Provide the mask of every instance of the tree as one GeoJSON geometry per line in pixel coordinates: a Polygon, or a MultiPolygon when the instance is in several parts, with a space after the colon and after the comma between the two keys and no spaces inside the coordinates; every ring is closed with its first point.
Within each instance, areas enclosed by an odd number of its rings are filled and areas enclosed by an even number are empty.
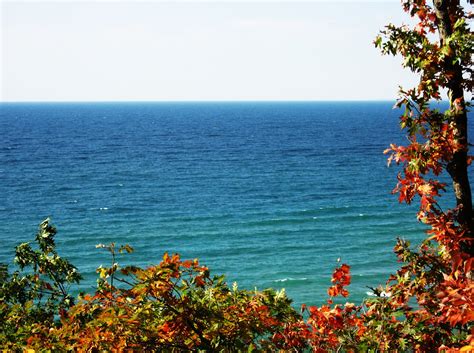
{"type": "MultiPolygon", "coordinates": [[[[472,198],[467,169],[470,163],[467,123],[469,103],[463,95],[472,93],[473,81],[472,59],[473,51],[473,35],[469,22],[474,16],[460,5],[459,0],[434,0],[431,7],[425,0],[402,0],[402,6],[417,23],[412,27],[389,24],[374,41],[383,54],[400,55],[404,58],[403,65],[419,76],[419,85],[410,89],[401,89],[396,108],[405,108],[399,124],[407,132],[408,146],[391,145],[385,152],[390,154],[389,163],[393,161],[402,166],[394,193],[398,193],[400,202],[410,203],[419,198],[418,220],[427,225],[427,238],[413,251],[408,241],[399,239],[394,250],[401,264],[396,274],[390,276],[386,286],[374,289],[375,298],[367,299],[359,306],[349,303],[334,306],[330,297],[326,306],[308,308],[309,318],[306,323],[309,331],[307,338],[316,353],[342,350],[351,351],[474,352],[474,290],[473,271],[474,259],[472,198]],[[443,180],[443,172],[451,178],[455,204],[451,209],[437,202],[448,186],[443,180]],[[443,89],[447,92],[450,107],[442,113],[439,109],[443,89]]],[[[344,265],[335,271],[329,295],[348,295],[344,288],[350,281],[349,268],[344,265]]]]}
{"type": "Polygon", "coordinates": [[[393,309],[403,312],[407,322],[412,322],[411,328],[422,323],[429,329],[425,331],[431,345],[423,345],[427,349],[437,349],[444,343],[457,344],[471,332],[474,320],[474,286],[472,274],[474,259],[472,195],[468,175],[468,167],[470,163],[467,122],[467,114],[470,104],[465,98],[465,93],[471,94],[473,86],[472,60],[474,39],[469,23],[473,15],[460,5],[459,0],[434,0],[431,7],[425,0],[402,0],[403,7],[418,23],[413,27],[388,25],[374,43],[385,54],[400,55],[404,58],[403,65],[420,76],[419,85],[409,90],[400,89],[400,99],[395,106],[406,108],[400,119],[401,127],[406,130],[409,142],[407,146],[392,145],[386,152],[391,154],[389,160],[403,165],[402,171],[398,176],[398,183],[394,191],[398,193],[400,202],[411,203],[418,195],[420,202],[418,219],[428,226],[428,237],[420,246],[417,252],[410,250],[408,242],[400,240],[395,248],[395,252],[404,264],[392,278],[388,291],[393,294],[388,301],[393,309]],[[451,209],[443,209],[438,200],[448,185],[437,179],[444,171],[451,177],[456,206],[451,209]],[[443,89],[447,92],[450,107],[442,113],[433,102],[440,101],[443,89]],[[418,310],[411,309],[410,302],[412,298],[417,300],[418,310]]]}
{"type": "MultiPolygon", "coordinates": [[[[451,116],[454,133],[454,143],[460,146],[454,152],[452,158],[448,163],[446,168],[452,179],[454,191],[459,212],[456,219],[466,230],[466,237],[472,237],[473,218],[471,190],[467,171],[468,161],[467,110],[464,95],[464,90],[472,92],[473,81],[472,60],[472,36],[465,22],[465,16],[460,7],[460,1],[434,0],[434,7],[436,18],[435,23],[438,27],[440,48],[446,48],[446,55],[440,61],[440,74],[446,77],[445,86],[448,90],[450,106],[455,108],[451,110],[451,116]]],[[[469,250],[474,256],[473,245],[472,241],[469,250]]],[[[424,11],[421,7],[419,11],[424,11]]]]}
{"type": "Polygon", "coordinates": [[[445,169],[451,177],[457,205],[454,219],[464,231],[463,247],[473,255],[473,242],[469,240],[472,235],[473,219],[471,190],[468,175],[468,166],[471,160],[468,156],[467,109],[470,104],[465,101],[464,92],[472,93],[473,81],[472,59],[473,47],[473,35],[467,22],[473,16],[461,7],[459,0],[435,0],[433,8],[427,5],[425,0],[403,0],[403,7],[413,17],[418,17],[419,23],[411,30],[407,26],[397,27],[391,24],[382,33],[388,41],[383,42],[382,37],[378,37],[375,42],[384,54],[401,54],[404,58],[404,65],[420,76],[419,86],[406,91],[401,90],[401,98],[396,106],[405,106],[405,113],[401,118],[401,127],[407,129],[410,145],[406,148],[398,148],[392,145],[393,156],[397,162],[404,162],[404,177],[400,178],[399,188],[401,200],[411,203],[414,194],[425,196],[426,205],[435,203],[429,198],[444,189],[444,185],[431,182],[424,189],[419,187],[425,180],[417,180],[431,172],[437,176],[445,169]],[[440,100],[440,89],[447,89],[450,107],[443,115],[436,110],[430,109],[430,100],[440,100]],[[429,40],[435,32],[438,32],[439,40],[429,40]],[[424,143],[418,142],[421,138],[424,143]]]}

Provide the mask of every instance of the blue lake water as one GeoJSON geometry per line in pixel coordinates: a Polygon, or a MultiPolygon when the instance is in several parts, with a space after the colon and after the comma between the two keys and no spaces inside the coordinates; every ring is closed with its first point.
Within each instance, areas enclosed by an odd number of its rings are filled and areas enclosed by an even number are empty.
{"type": "Polygon", "coordinates": [[[4,103],[0,105],[0,242],[0,262],[11,262],[15,245],[33,238],[39,222],[49,215],[58,229],[57,240],[60,254],[69,258],[86,278],[79,289],[92,292],[95,282],[95,268],[110,261],[105,253],[94,248],[96,244],[113,242],[132,245],[136,250],[126,261],[146,265],[158,262],[164,251],[180,253],[183,258],[198,258],[216,274],[226,274],[229,283],[237,281],[241,288],[284,288],[296,303],[318,304],[325,300],[332,270],[338,258],[352,266],[353,280],[351,298],[357,302],[365,296],[367,288],[384,282],[397,265],[392,250],[396,236],[402,236],[417,241],[423,238],[423,227],[415,221],[416,208],[398,204],[397,199],[391,192],[396,182],[397,167],[387,168],[383,151],[390,143],[405,141],[398,125],[398,113],[392,110],[392,102],[242,103],[65,103],[60,104],[4,103]]]}

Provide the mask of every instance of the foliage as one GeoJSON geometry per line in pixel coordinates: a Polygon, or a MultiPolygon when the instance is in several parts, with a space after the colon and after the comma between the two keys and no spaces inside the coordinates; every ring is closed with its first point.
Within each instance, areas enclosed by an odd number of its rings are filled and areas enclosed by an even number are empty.
{"type": "Polygon", "coordinates": [[[24,243],[16,247],[16,255],[14,261],[19,268],[10,275],[6,266],[1,266],[0,275],[0,321],[2,325],[0,333],[0,343],[8,348],[14,346],[16,342],[25,340],[31,333],[36,323],[40,322],[46,325],[54,325],[54,316],[65,311],[75,303],[68,291],[68,285],[72,283],[78,283],[81,277],[76,268],[66,260],[60,257],[56,252],[54,238],[56,230],[47,219],[40,224],[36,239],[38,249],[33,249],[29,243],[24,243]]]}
{"type": "Polygon", "coordinates": [[[239,290],[235,283],[230,289],[222,277],[211,277],[208,269],[195,260],[183,260],[177,255],[165,255],[158,265],[145,268],[130,266],[122,268],[115,262],[117,253],[133,251],[130,246],[98,245],[111,253],[112,266],[98,268],[98,285],[94,295],[82,295],[76,305],[68,292],[68,285],[80,281],[80,276],[73,265],[58,256],[54,242],[55,229],[45,219],[36,237],[37,251],[28,243],[17,246],[15,262],[19,269],[10,274],[5,266],[0,268],[0,346],[9,349],[23,350],[27,348],[56,351],[118,351],[129,350],[152,351],[281,351],[348,352],[463,352],[474,351],[474,288],[473,275],[474,255],[472,199],[467,169],[472,159],[468,154],[467,113],[470,103],[465,100],[464,93],[472,91],[474,81],[472,68],[473,36],[469,22],[474,15],[459,5],[459,0],[435,0],[432,7],[424,0],[402,0],[403,7],[417,22],[415,27],[388,25],[374,43],[385,54],[402,55],[403,65],[421,77],[418,86],[407,90],[401,89],[396,108],[405,108],[399,124],[407,132],[408,146],[391,145],[387,151],[390,161],[402,166],[396,189],[400,202],[411,203],[419,199],[418,220],[427,225],[427,238],[414,250],[406,240],[399,239],[394,250],[401,264],[397,272],[391,276],[385,286],[373,289],[374,296],[365,300],[361,305],[333,303],[336,296],[348,297],[351,278],[349,265],[343,264],[336,268],[328,291],[329,299],[320,307],[302,305],[303,316],[295,312],[284,292],[239,290]],[[451,177],[456,206],[444,210],[438,200],[448,188],[443,173],[451,177]],[[449,96],[449,108],[442,113],[432,102],[440,100],[444,89],[449,96]]]}
{"type": "Polygon", "coordinates": [[[29,244],[21,244],[17,249],[16,262],[23,267],[31,264],[35,271],[20,278],[21,274],[3,275],[0,304],[2,321],[0,333],[0,344],[7,348],[64,351],[78,350],[93,351],[121,351],[127,349],[149,350],[190,351],[200,350],[207,351],[269,351],[285,347],[285,343],[275,340],[274,336],[293,323],[301,321],[301,316],[290,306],[291,302],[282,291],[277,292],[270,289],[262,291],[239,290],[236,284],[230,289],[221,277],[211,277],[208,269],[195,260],[181,260],[178,254],[170,256],[166,252],[158,265],[145,268],[130,266],[122,268],[115,261],[117,252],[133,252],[131,246],[97,245],[111,252],[112,262],[111,267],[99,267],[97,271],[99,276],[95,295],[82,295],[77,304],[73,304],[68,294],[61,295],[64,281],[79,280],[79,275],[68,262],[57,255],[54,248],[54,229],[47,220],[41,224],[38,239],[40,249],[32,252],[29,244]],[[55,280],[52,284],[40,278],[44,275],[55,280]],[[45,304],[41,299],[46,294],[50,296],[45,304]],[[38,312],[48,313],[45,321],[43,315],[37,316],[38,312]],[[22,284],[21,291],[17,292],[18,282],[22,284]],[[49,245],[43,245],[46,239],[49,245]]]}
{"type": "MultiPolygon", "coordinates": [[[[464,91],[472,92],[473,82],[472,60],[474,37],[468,22],[473,17],[459,5],[459,1],[435,1],[433,8],[424,1],[404,0],[403,7],[419,23],[412,29],[407,26],[397,27],[390,25],[382,33],[386,38],[378,37],[374,43],[386,54],[401,54],[404,58],[404,66],[420,76],[419,85],[412,89],[400,91],[401,96],[395,107],[404,107],[405,111],[400,119],[401,127],[406,130],[409,144],[405,146],[392,145],[386,152],[390,154],[389,160],[402,165],[402,171],[398,176],[398,183],[394,191],[398,193],[400,202],[412,203],[418,196],[420,205],[417,218],[428,226],[427,238],[416,251],[411,249],[407,241],[399,240],[394,250],[398,258],[403,264],[396,274],[390,278],[389,289],[391,295],[388,302],[391,311],[403,313],[403,325],[390,338],[391,342],[402,339],[409,342],[410,346],[425,351],[447,346],[459,346],[472,340],[474,316],[474,283],[472,277],[474,251],[472,201],[467,169],[471,159],[468,155],[467,124],[467,111],[469,104],[464,97],[464,91]],[[457,206],[445,211],[437,201],[448,186],[436,178],[446,171],[451,178],[457,206]],[[447,90],[450,106],[444,113],[432,107],[432,101],[440,100],[442,88],[447,90]],[[440,39],[432,39],[437,31],[440,39]],[[416,300],[416,304],[412,308],[411,301],[416,300]]],[[[379,303],[368,307],[374,312],[380,312],[379,303]]]]}

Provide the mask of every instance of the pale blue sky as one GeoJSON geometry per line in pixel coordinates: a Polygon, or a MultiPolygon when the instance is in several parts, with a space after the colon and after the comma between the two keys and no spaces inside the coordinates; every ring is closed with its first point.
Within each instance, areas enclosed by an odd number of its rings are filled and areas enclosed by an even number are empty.
{"type": "Polygon", "coordinates": [[[409,21],[397,0],[362,2],[286,1],[213,1],[64,1],[2,1],[1,101],[14,101],[211,100],[394,100],[399,84],[408,85],[414,82],[413,75],[400,68],[400,59],[381,56],[371,43],[380,29],[389,22],[400,23],[409,21]]]}

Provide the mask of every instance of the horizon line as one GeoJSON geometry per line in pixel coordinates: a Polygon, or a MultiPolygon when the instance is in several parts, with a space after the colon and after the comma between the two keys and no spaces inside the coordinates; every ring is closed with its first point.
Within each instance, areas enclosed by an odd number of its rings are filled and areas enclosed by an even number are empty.
{"type": "Polygon", "coordinates": [[[284,100],[265,99],[247,100],[244,99],[240,100],[218,100],[220,99],[212,100],[69,100],[29,100],[7,101],[0,101],[0,104],[33,103],[37,104],[64,103],[317,103],[340,102],[349,102],[353,103],[362,102],[388,102],[395,101],[398,99],[395,98],[391,99],[335,99],[327,100],[323,99],[319,100],[292,99],[284,100]]]}

